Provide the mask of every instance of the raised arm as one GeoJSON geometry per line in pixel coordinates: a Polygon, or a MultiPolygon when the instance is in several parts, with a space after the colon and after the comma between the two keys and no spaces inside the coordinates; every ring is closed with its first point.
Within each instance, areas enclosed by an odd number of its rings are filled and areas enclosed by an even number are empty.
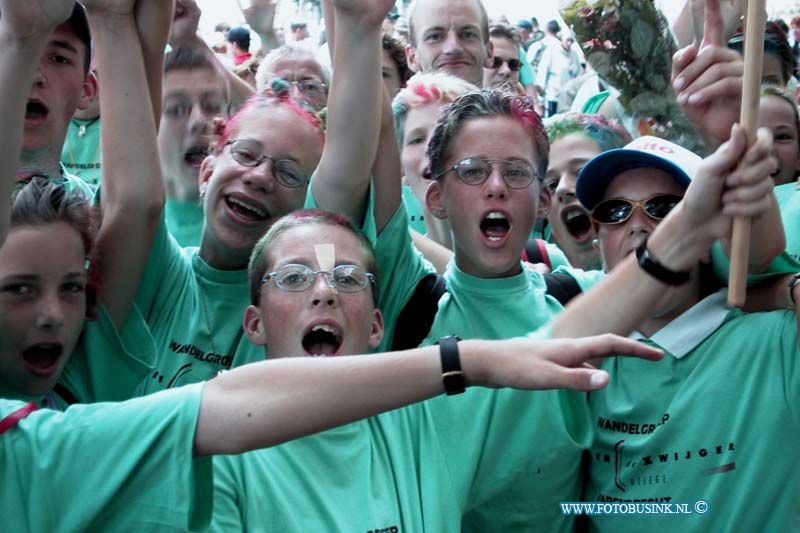
{"type": "Polygon", "coordinates": [[[74,7],[74,0],[34,0],[23,2],[16,0],[1,0],[0,5],[0,80],[0,113],[3,117],[3,126],[0,130],[0,145],[4,146],[0,160],[0,225],[0,246],[4,242],[10,227],[10,209],[9,200],[15,184],[15,175],[19,165],[19,155],[21,150],[26,104],[40,58],[45,49],[49,35],[56,27],[68,19],[74,7]]]}
{"type": "Polygon", "coordinates": [[[282,44],[278,38],[274,26],[274,21],[277,8],[278,0],[251,0],[249,7],[242,7],[241,0],[236,1],[249,27],[258,34],[261,41],[262,50],[265,54],[278,47],[282,44]]]}
{"type": "MultiPolygon", "coordinates": [[[[195,439],[195,451],[197,455],[239,453],[250,449],[266,447],[426,399],[444,393],[439,346],[430,346],[401,352],[362,356],[347,356],[328,359],[293,358],[279,359],[249,365],[229,371],[205,385],[195,439]]],[[[609,374],[584,365],[587,360],[617,353],[625,353],[654,360],[660,358],[661,352],[637,342],[609,335],[589,339],[546,341],[519,339],[496,341],[469,340],[457,343],[466,386],[481,386],[494,388],[541,389],[564,388],[580,390],[596,390],[608,384],[609,374]]]]}
{"type": "Polygon", "coordinates": [[[156,145],[156,130],[141,44],[134,14],[136,0],[86,0],[99,73],[106,97],[101,98],[101,114],[103,118],[102,141],[104,157],[101,200],[102,224],[98,234],[94,261],[99,269],[102,281],[100,300],[118,327],[124,323],[144,269],[165,199],[165,195],[156,145]]]}
{"type": "Polygon", "coordinates": [[[197,33],[201,11],[195,0],[175,0],[175,12],[173,24],[169,37],[169,44],[174,47],[184,46],[200,50],[217,66],[219,71],[224,73],[230,87],[231,105],[234,110],[242,104],[255,93],[255,89],[219,61],[217,55],[197,33]]]}
{"type": "Polygon", "coordinates": [[[333,78],[329,97],[326,141],[321,160],[311,182],[312,191],[318,206],[323,209],[344,214],[359,222],[363,217],[369,184],[369,174],[377,150],[382,92],[380,35],[382,22],[393,4],[390,0],[334,0],[336,39],[334,45],[333,78]]]}
{"type": "Polygon", "coordinates": [[[160,123],[163,69],[165,49],[168,41],[173,15],[175,0],[137,0],[135,7],[135,19],[143,53],[146,73],[156,128],[160,123]]]}
{"type": "MultiPolygon", "coordinates": [[[[688,189],[684,198],[655,229],[648,239],[647,248],[655,259],[671,271],[689,271],[708,255],[711,244],[718,239],[729,239],[733,216],[759,216],[769,209],[770,195],[769,173],[774,166],[774,159],[757,147],[747,150],[745,130],[737,128],[729,141],[724,144],[713,154],[705,159],[688,189]]],[[[605,280],[573,301],[554,321],[552,329],[554,337],[578,337],[603,333],[628,334],[645,320],[662,312],[671,312],[675,309],[660,309],[659,304],[668,292],[682,289],[663,283],[640,268],[635,256],[631,255],[617,265],[605,280]]]]}

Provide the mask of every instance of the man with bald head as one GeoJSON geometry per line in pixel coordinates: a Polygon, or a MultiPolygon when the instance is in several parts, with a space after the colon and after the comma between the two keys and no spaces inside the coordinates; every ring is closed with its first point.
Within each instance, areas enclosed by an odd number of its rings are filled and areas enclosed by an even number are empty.
{"type": "Polygon", "coordinates": [[[488,15],[480,0],[414,0],[408,10],[409,42],[406,51],[409,67],[416,72],[443,72],[463,79],[478,86],[482,86],[484,69],[492,66],[493,47],[489,39],[488,15]]]}

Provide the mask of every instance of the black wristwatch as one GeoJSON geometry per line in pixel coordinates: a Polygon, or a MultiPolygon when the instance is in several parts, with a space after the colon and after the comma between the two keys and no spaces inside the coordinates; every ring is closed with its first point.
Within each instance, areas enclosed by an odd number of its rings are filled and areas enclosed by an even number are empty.
{"type": "Polygon", "coordinates": [[[675,271],[667,268],[652,257],[647,249],[647,238],[636,248],[636,256],[640,267],[651,276],[664,283],[675,286],[681,285],[689,281],[691,277],[691,271],[675,271]]]}
{"type": "Polygon", "coordinates": [[[442,380],[445,391],[447,395],[459,394],[465,392],[465,378],[461,366],[458,345],[458,338],[454,336],[449,336],[441,338],[438,342],[440,353],[442,372],[442,380]]]}

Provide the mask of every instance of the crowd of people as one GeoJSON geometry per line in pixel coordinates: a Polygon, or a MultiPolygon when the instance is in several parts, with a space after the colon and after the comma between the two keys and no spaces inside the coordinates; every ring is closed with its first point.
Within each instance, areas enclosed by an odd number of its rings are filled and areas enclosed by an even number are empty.
{"type": "Polygon", "coordinates": [[[596,74],[559,21],[490,19],[481,0],[413,0],[401,18],[391,0],[323,0],[324,44],[309,35],[307,21],[294,21],[288,33],[275,26],[276,0],[254,0],[241,7],[247,26],[219,25],[226,46],[200,38],[196,0],[0,0],[0,110],[5,118],[0,171],[0,273],[0,513],[12,531],[354,531],[383,532],[794,530],[800,520],[800,472],[796,466],[799,393],[800,234],[793,231],[799,213],[800,121],[795,93],[800,20],[767,23],[758,134],[752,139],[738,123],[744,70],[739,2],[687,2],[673,31],[680,48],[672,58],[672,91],[706,151],[700,155],[668,139],[626,129],[631,113],[618,89],[596,74]],[[726,305],[732,220],[750,219],[747,303],[740,310],[726,305]],[[571,513],[567,501],[588,504],[571,513]]]}

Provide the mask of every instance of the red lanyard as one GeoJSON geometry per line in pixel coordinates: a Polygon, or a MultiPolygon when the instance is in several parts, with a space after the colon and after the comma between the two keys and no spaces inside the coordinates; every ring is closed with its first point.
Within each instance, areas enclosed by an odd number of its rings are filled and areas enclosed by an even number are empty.
{"type": "Polygon", "coordinates": [[[8,415],[4,418],[0,420],[0,435],[18,424],[17,423],[39,407],[34,402],[30,402],[24,406],[8,415]]]}

